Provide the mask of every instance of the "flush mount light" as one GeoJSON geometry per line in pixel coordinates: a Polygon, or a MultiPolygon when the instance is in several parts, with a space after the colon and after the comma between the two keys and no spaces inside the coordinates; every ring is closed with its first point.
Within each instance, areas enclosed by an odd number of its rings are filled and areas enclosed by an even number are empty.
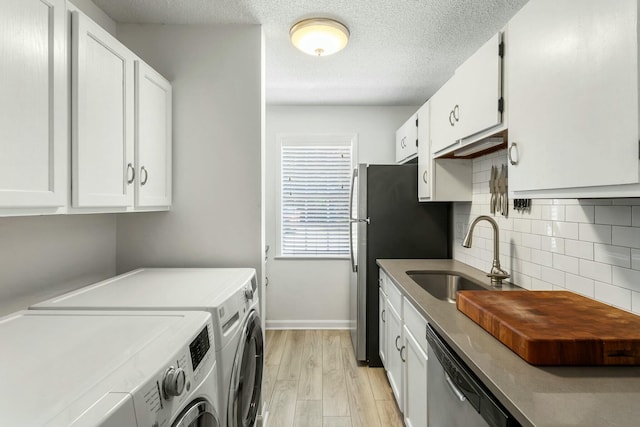
{"type": "Polygon", "coordinates": [[[314,18],[301,21],[295,24],[290,30],[290,37],[293,45],[305,53],[316,56],[327,56],[342,50],[347,44],[350,34],[348,28],[340,22],[326,18],[314,18]]]}

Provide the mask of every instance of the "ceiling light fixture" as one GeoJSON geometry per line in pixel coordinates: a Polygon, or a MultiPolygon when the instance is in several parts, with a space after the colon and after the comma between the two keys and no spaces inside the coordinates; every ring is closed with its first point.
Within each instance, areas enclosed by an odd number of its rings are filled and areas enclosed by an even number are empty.
{"type": "Polygon", "coordinates": [[[316,56],[327,56],[342,50],[347,44],[349,39],[350,33],[347,27],[341,23],[332,19],[326,18],[314,18],[303,20],[292,26],[290,30],[290,37],[293,45],[305,53],[316,56]]]}

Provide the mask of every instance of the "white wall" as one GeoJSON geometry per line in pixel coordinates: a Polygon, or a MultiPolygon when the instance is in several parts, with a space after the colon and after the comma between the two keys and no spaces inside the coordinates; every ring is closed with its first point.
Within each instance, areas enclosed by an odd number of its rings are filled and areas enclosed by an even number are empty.
{"type": "Polygon", "coordinates": [[[71,3],[75,5],[79,9],[93,20],[104,29],[108,31],[111,34],[115,36],[117,27],[116,23],[103,11],[94,4],[92,0],[72,0],[71,3]]]}
{"type": "Polygon", "coordinates": [[[261,162],[262,140],[261,27],[256,25],[205,26],[166,25],[119,25],[117,33],[122,42],[173,83],[173,205],[170,212],[123,214],[117,218],[117,271],[122,272],[141,266],[159,266],[254,267],[260,272],[264,246],[261,230],[262,173],[261,162]]]}
{"type": "MultiPolygon", "coordinates": [[[[532,201],[531,211],[519,213],[513,210],[512,200],[508,219],[496,214],[500,230],[500,252],[501,264],[512,276],[511,280],[516,284],[528,289],[541,290],[569,290],[620,308],[640,314],[640,199],[541,199],[532,201]]],[[[454,258],[485,271],[490,270],[493,251],[492,231],[488,223],[481,221],[474,232],[473,247],[469,249],[462,248],[461,243],[471,220],[481,214],[489,214],[489,197],[488,184],[491,165],[507,164],[506,152],[502,151],[473,160],[473,203],[454,203],[454,258]]]]}
{"type": "Polygon", "coordinates": [[[348,287],[350,266],[348,260],[296,260],[276,259],[276,194],[278,187],[276,173],[278,158],[278,142],[275,136],[279,133],[358,133],[359,163],[393,163],[395,155],[395,131],[418,107],[384,107],[354,106],[350,107],[269,106],[267,110],[266,129],[266,163],[267,167],[266,188],[266,239],[270,248],[267,269],[269,284],[267,291],[267,328],[346,328],[349,315],[348,287]]]}

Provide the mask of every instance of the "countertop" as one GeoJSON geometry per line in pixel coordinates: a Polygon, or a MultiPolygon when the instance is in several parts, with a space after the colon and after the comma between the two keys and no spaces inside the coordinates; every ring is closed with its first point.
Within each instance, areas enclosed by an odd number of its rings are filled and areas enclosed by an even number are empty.
{"type": "Polygon", "coordinates": [[[482,381],[523,426],[548,427],[595,427],[614,426],[625,427],[640,426],[640,367],[537,367],[530,365],[458,310],[454,304],[436,299],[414,282],[405,272],[419,270],[454,272],[491,286],[486,273],[463,263],[453,260],[381,260],[377,263],[390,277],[402,293],[421,313],[482,381]]]}

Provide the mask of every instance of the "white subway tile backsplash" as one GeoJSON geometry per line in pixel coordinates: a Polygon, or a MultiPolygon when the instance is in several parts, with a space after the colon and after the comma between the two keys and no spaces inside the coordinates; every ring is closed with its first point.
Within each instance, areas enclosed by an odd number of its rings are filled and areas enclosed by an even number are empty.
{"type": "Polygon", "coordinates": [[[610,225],[581,224],[579,224],[579,240],[581,240],[599,243],[611,243],[612,239],[612,229],[610,225]]]}
{"type": "Polygon", "coordinates": [[[595,206],[595,222],[598,224],[605,224],[627,226],[631,226],[631,206],[595,206]]]}
{"type": "Polygon", "coordinates": [[[546,251],[563,254],[565,253],[565,239],[555,237],[541,236],[541,249],[546,251]]]}
{"type": "Polygon", "coordinates": [[[559,270],[553,268],[543,267],[541,269],[541,279],[546,282],[559,286],[564,287],[565,285],[565,273],[559,270]]]}
{"type": "Polygon", "coordinates": [[[565,205],[548,205],[541,207],[541,218],[544,220],[561,221],[565,221],[565,205]]]}
{"type": "Polygon", "coordinates": [[[541,265],[541,266],[552,267],[553,263],[553,257],[551,252],[533,249],[531,251],[531,262],[541,265]]]}
{"type": "Polygon", "coordinates": [[[640,250],[638,249],[631,249],[631,268],[636,270],[640,270],[640,250]]]}
{"type": "Polygon", "coordinates": [[[633,291],[632,294],[632,311],[635,313],[640,314],[640,292],[637,292],[633,291]]]}
{"type": "Polygon", "coordinates": [[[522,245],[529,248],[536,249],[540,249],[541,247],[541,236],[533,234],[523,233],[522,238],[522,245]]]}
{"type": "Polygon", "coordinates": [[[595,289],[594,280],[570,274],[566,274],[566,289],[570,290],[577,293],[584,295],[593,299],[595,294],[595,289]]]}
{"type": "Polygon", "coordinates": [[[612,244],[622,246],[633,248],[640,248],[640,227],[624,227],[614,226],[612,230],[612,244]]]}
{"type": "Polygon", "coordinates": [[[631,249],[623,247],[600,244],[596,243],[594,246],[594,260],[601,263],[605,263],[622,267],[631,268],[631,249]]]}
{"type": "Polygon", "coordinates": [[[580,275],[584,277],[590,278],[595,280],[607,283],[611,283],[612,279],[612,265],[600,263],[582,259],[579,262],[579,267],[580,275]]]}
{"type": "Polygon", "coordinates": [[[612,268],[612,284],[617,286],[636,291],[640,291],[640,271],[614,266],[612,268]]]}
{"type": "Polygon", "coordinates": [[[571,239],[578,239],[579,232],[579,228],[578,224],[574,223],[564,222],[553,222],[553,236],[566,238],[571,239]]]}
{"type": "Polygon", "coordinates": [[[553,232],[552,221],[536,220],[531,220],[531,233],[540,235],[545,236],[552,236],[553,232]]]}
{"type": "Polygon", "coordinates": [[[576,240],[567,239],[565,242],[565,254],[567,255],[590,260],[593,260],[594,256],[594,245],[592,242],[588,242],[576,240]]]}
{"type": "Polygon", "coordinates": [[[622,288],[605,283],[595,282],[595,298],[598,300],[617,307],[630,311],[632,307],[632,293],[630,290],[622,288]]]}
{"type": "Polygon", "coordinates": [[[587,223],[594,223],[594,206],[586,206],[577,204],[575,205],[566,206],[566,221],[572,222],[587,223]]]}
{"type": "Polygon", "coordinates": [[[579,274],[579,262],[578,258],[563,255],[559,254],[553,254],[553,268],[566,272],[574,274],[579,274]]]}
{"type": "MultiPolygon", "coordinates": [[[[516,212],[510,205],[509,216],[494,215],[500,230],[500,248],[501,264],[511,275],[509,281],[527,289],[567,289],[640,314],[640,198],[625,199],[533,199],[530,211],[516,212]]],[[[462,248],[461,243],[471,221],[477,216],[489,214],[490,193],[488,184],[491,166],[500,166],[507,161],[505,149],[473,160],[473,193],[472,202],[454,203],[453,228],[456,243],[453,250],[454,258],[483,271],[489,271],[493,257],[493,233],[488,223],[480,223],[474,235],[474,246],[470,249],[462,248]]]]}

